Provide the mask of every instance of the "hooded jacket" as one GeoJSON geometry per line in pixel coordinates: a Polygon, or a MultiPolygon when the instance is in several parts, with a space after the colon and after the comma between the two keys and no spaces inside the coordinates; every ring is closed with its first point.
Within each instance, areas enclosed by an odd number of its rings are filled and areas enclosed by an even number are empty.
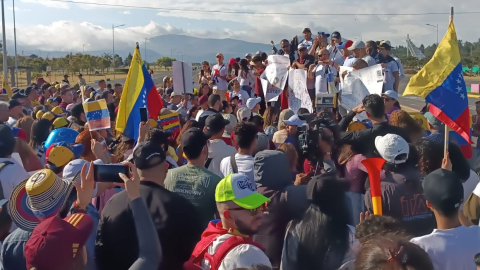
{"type": "Polygon", "coordinates": [[[309,205],[306,196],[306,186],[294,186],[291,177],[291,173],[287,157],[284,153],[276,150],[265,150],[256,154],[254,161],[254,176],[257,187],[257,191],[272,200],[262,207],[263,215],[262,223],[256,235],[253,236],[254,241],[262,245],[266,254],[272,263],[272,269],[279,269],[281,261],[283,242],[288,222],[293,219],[302,215],[309,205]]]}

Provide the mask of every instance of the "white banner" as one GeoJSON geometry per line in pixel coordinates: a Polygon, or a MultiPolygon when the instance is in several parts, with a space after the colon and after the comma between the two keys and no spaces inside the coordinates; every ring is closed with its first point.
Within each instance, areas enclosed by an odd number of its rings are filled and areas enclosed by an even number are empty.
{"type": "MultiPolygon", "coordinates": [[[[353,80],[348,82],[349,86],[356,90],[350,94],[346,94],[342,89],[341,98],[341,106],[349,111],[361,104],[363,100],[366,96],[370,94],[368,90],[362,81],[358,78],[354,78],[353,80]]],[[[368,119],[368,118],[365,112],[360,113],[355,116],[360,121],[368,119]]],[[[347,76],[344,78],[347,79],[347,76]]]]}
{"type": "Polygon", "coordinates": [[[194,83],[192,75],[192,68],[190,64],[184,62],[178,61],[173,61],[173,82],[174,86],[173,89],[176,94],[193,94],[194,83]]]}
{"type": "Polygon", "coordinates": [[[348,72],[347,76],[345,76],[342,91],[347,94],[356,91],[356,88],[351,86],[351,82],[356,79],[360,79],[368,90],[369,94],[376,94],[381,95],[383,86],[383,77],[382,68],[380,64],[354,71],[348,72]]]}
{"type": "Polygon", "coordinates": [[[307,78],[307,71],[300,69],[291,69],[288,73],[289,82],[288,84],[289,98],[288,102],[289,104],[289,108],[295,113],[297,113],[298,109],[302,108],[306,108],[311,113],[313,113],[313,109],[312,102],[308,93],[307,88],[306,82],[307,78]]]}
{"type": "Polygon", "coordinates": [[[266,101],[277,101],[280,94],[281,94],[285,87],[288,76],[288,66],[290,65],[290,61],[288,57],[281,55],[270,55],[267,60],[268,64],[265,70],[260,77],[265,98],[266,101]]]}

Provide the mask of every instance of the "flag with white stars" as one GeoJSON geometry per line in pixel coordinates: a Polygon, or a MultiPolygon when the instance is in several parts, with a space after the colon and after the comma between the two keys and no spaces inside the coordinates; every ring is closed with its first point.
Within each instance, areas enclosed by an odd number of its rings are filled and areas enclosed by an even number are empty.
{"type": "Polygon", "coordinates": [[[83,103],[86,118],[89,126],[89,130],[93,131],[97,130],[106,129],[110,128],[110,116],[105,99],[102,99],[94,101],[88,102],[83,103]]]}

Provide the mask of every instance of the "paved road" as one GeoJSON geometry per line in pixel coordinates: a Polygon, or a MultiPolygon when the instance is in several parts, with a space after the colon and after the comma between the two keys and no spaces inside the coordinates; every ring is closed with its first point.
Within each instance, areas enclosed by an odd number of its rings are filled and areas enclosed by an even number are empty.
{"type": "MultiPolygon", "coordinates": [[[[425,104],[424,99],[419,97],[413,96],[408,96],[404,97],[400,97],[400,104],[413,110],[418,111],[422,109],[425,104]]],[[[172,71],[161,71],[157,72],[153,75],[154,83],[157,85],[162,85],[164,76],[172,76],[172,71]]],[[[468,99],[469,107],[471,114],[475,114],[475,102],[480,98],[473,98],[469,97],[468,99]]],[[[409,81],[409,78],[405,78],[400,82],[399,91],[402,94],[404,90],[409,81]]],[[[112,83],[124,83],[124,80],[113,80],[112,83]]],[[[480,81],[471,82],[473,81],[468,81],[467,84],[476,83],[480,83],[480,81]]],[[[197,74],[198,73],[194,72],[193,77],[195,81],[197,74]]]]}

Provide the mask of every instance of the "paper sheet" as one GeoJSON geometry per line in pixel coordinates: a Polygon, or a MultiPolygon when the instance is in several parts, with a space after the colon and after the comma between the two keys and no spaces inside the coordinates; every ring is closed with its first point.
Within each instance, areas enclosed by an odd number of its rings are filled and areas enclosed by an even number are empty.
{"type": "Polygon", "coordinates": [[[307,76],[307,71],[299,69],[292,69],[288,71],[289,84],[288,82],[289,100],[289,108],[296,113],[300,108],[304,108],[308,109],[310,113],[313,113],[313,109],[312,102],[308,93],[306,82],[307,76]]]}
{"type": "Polygon", "coordinates": [[[192,68],[190,64],[184,62],[178,61],[173,61],[173,82],[174,86],[173,88],[175,93],[178,94],[193,94],[193,82],[192,71],[191,73],[192,68]]]}

